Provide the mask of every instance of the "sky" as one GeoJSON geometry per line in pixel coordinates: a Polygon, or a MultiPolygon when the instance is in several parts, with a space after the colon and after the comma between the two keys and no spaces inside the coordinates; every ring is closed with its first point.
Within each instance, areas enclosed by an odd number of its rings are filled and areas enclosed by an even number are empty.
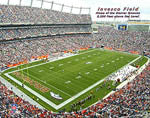
{"type": "MultiPolygon", "coordinates": [[[[46,1],[55,1],[53,2],[58,3],[70,6],[79,7],[91,8],[90,12],[93,21],[120,21],[129,20],[126,18],[115,18],[117,19],[111,18],[97,18],[97,17],[96,13],[99,7],[102,8],[119,8],[123,9],[124,7],[128,7],[132,8],[135,7],[139,7],[140,17],[136,18],[136,20],[150,20],[150,0],[43,0],[46,1]]],[[[41,7],[41,0],[33,0],[33,2],[32,6],[35,7],[41,7]]],[[[30,6],[31,4],[31,0],[22,0],[21,4],[24,6],[30,6]]],[[[9,0],[9,4],[14,5],[18,5],[20,1],[21,0],[9,0]]],[[[51,8],[51,3],[44,2],[43,4],[43,8],[51,8]]],[[[57,10],[60,11],[62,7],[59,5],[54,5],[53,8],[53,10],[57,10]]],[[[70,14],[71,8],[67,7],[64,7],[63,10],[63,12],[69,12],[70,14]]],[[[72,13],[80,13],[80,9],[74,8],[72,11],[72,13]]],[[[82,14],[87,14],[89,13],[89,9],[82,9],[82,14]]],[[[0,0],[0,4],[7,4],[8,2],[8,0],[0,0]]]]}

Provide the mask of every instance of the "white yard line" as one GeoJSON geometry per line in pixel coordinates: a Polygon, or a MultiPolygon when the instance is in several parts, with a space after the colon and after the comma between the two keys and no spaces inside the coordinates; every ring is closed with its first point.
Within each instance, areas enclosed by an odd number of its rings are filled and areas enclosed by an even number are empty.
{"type": "MultiPolygon", "coordinates": [[[[140,68],[137,73],[138,74],[135,74],[130,77],[115,88],[120,89],[126,85],[128,84],[126,83],[133,81],[131,80],[135,79],[135,77],[141,73],[146,67],[146,64],[147,66],[149,62],[150,62],[148,58],[148,61],[141,67],[140,68]]],[[[102,98],[105,99],[114,93],[116,92],[114,91],[112,91],[109,93],[104,97],[102,98]]],[[[83,109],[87,109],[87,108],[96,104],[100,102],[101,101],[97,101],[97,102],[91,105],[86,108],[83,109]]],[[[134,61],[132,63],[138,59],[142,56],[138,56],[140,57],[136,58],[136,60],[132,60],[134,61]]],[[[132,64],[130,63],[128,64],[126,65],[128,65],[132,64]]]]}
{"type": "MultiPolygon", "coordinates": [[[[57,108],[57,105],[50,101],[46,98],[41,95],[27,86],[25,85],[24,84],[24,88],[29,91],[29,92],[33,94],[48,104],[54,107],[55,108],[57,108]]],[[[15,82],[21,86],[22,86],[22,83],[8,74],[8,73],[3,74],[8,77],[15,82]]]]}
{"type": "Polygon", "coordinates": [[[75,56],[84,54],[90,52],[97,50],[98,49],[92,49],[94,50],[87,51],[79,54],[75,54],[70,56],[60,57],[57,59],[55,59],[45,63],[42,63],[35,65],[25,68],[13,71],[7,73],[19,72],[17,71],[19,71],[31,68],[35,67],[46,64],[52,62],[65,59],[66,58],[72,57],[75,56]]]}
{"type": "MultiPolygon", "coordinates": [[[[48,104],[57,110],[69,103],[83,94],[95,87],[101,83],[108,77],[112,74],[126,66],[132,63],[140,58],[142,56],[140,56],[138,57],[129,63],[125,65],[119,69],[109,75],[103,79],[95,83],[82,91],[75,95],[70,98],[62,103],[58,105],[57,105],[44,97],[30,88],[25,85],[24,84],[24,88],[31,92],[31,93],[35,95],[48,104]]],[[[11,76],[7,74],[9,74],[10,73],[5,73],[5,76],[9,77],[11,79],[20,85],[22,85],[22,83],[11,76]]]]}
{"type": "MultiPolygon", "coordinates": [[[[38,80],[43,83],[48,85],[49,86],[50,86],[55,89],[61,92],[70,97],[71,97],[73,96],[61,90],[50,84],[46,83],[45,83],[41,80],[34,76],[30,74],[29,76],[30,76],[36,79],[37,80],[38,80]]],[[[23,73],[24,73],[24,72],[23,71],[23,73]]]]}
{"type": "Polygon", "coordinates": [[[10,83],[6,80],[4,79],[0,76],[0,80],[9,90],[13,91],[13,92],[24,100],[28,101],[32,104],[35,105],[41,109],[44,109],[42,106],[31,98],[20,90],[16,87],[10,83]]]}
{"type": "MultiPolygon", "coordinates": [[[[120,89],[126,85],[127,85],[127,83],[132,81],[135,77],[141,73],[146,67],[145,65],[148,65],[149,61],[149,58],[148,61],[145,63],[147,64],[145,64],[141,67],[140,68],[137,73],[133,75],[126,80],[116,87],[118,89],[120,89]]],[[[114,91],[112,91],[104,97],[104,99],[111,95],[112,94],[116,92],[114,91]]]]}

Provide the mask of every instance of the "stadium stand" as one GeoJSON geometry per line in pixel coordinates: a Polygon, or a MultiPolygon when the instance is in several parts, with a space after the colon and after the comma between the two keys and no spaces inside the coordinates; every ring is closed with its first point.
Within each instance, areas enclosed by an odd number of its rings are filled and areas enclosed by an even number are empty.
{"type": "Polygon", "coordinates": [[[28,7],[26,6],[22,6],[0,5],[0,13],[1,11],[0,20],[1,18],[0,24],[1,28],[0,29],[0,50],[1,54],[0,55],[1,59],[0,63],[1,67],[8,68],[5,66],[16,64],[22,62],[26,60],[30,61],[29,60],[34,57],[35,58],[38,56],[49,55],[49,53],[53,53],[55,52],[68,50],[72,49],[72,50],[86,47],[89,40],[85,41],[86,38],[90,39],[91,35],[91,19],[90,15],[86,14],[85,15],[81,14],[73,14],[44,9],[28,7]],[[84,41],[79,42],[79,39],[84,41]],[[69,39],[70,40],[66,40],[64,39],[69,39]],[[63,45],[58,45],[58,44],[62,44],[63,45]],[[41,49],[38,47],[41,46],[41,49]],[[25,51],[20,51],[20,50],[24,50],[25,51]],[[25,53],[26,51],[26,54],[22,54],[25,53]]]}
{"type": "Polygon", "coordinates": [[[143,54],[143,50],[144,51],[150,52],[150,32],[146,31],[141,32],[137,31],[120,31],[108,26],[109,27],[103,26],[105,27],[100,27],[97,34],[93,34],[93,37],[98,41],[97,45],[98,43],[97,47],[100,47],[100,45],[105,45],[103,46],[108,47],[116,50],[129,51],[127,52],[131,51],[136,53],[143,54]]]}
{"type": "Polygon", "coordinates": [[[23,6],[0,5],[0,14],[3,14],[0,17],[0,23],[11,24],[91,24],[91,19],[90,15],[77,14],[71,14],[57,11],[45,9],[35,8],[26,6],[22,7],[23,6]]]}
{"type": "Polygon", "coordinates": [[[96,104],[88,108],[84,111],[84,115],[88,114],[92,112],[93,112],[93,116],[95,113],[96,112],[100,118],[107,117],[117,118],[120,117],[128,117],[132,118],[137,117],[142,118],[143,116],[144,111],[149,110],[150,106],[149,101],[150,89],[149,91],[150,77],[150,64],[143,72],[132,81],[127,84],[126,86],[121,89],[117,91],[112,95],[96,104]]]}
{"type": "Polygon", "coordinates": [[[17,41],[5,42],[4,44],[4,42],[0,44],[0,49],[1,53],[0,54],[0,59],[1,57],[0,63],[6,65],[15,64],[23,61],[26,60],[30,61],[31,58],[36,58],[39,56],[47,55],[51,55],[53,53],[62,52],[66,50],[76,50],[80,48],[85,48],[92,44],[92,38],[90,35],[86,34],[82,35],[75,35],[56,37],[50,38],[52,37],[47,37],[39,39],[38,38],[34,39],[17,41]]]}
{"type": "Polygon", "coordinates": [[[50,25],[42,26],[44,25],[40,26],[34,25],[35,26],[23,25],[16,25],[18,26],[10,25],[12,26],[8,25],[2,25],[0,29],[0,41],[7,40],[19,39],[26,38],[38,37],[45,36],[49,36],[59,34],[69,34],[69,33],[71,34],[91,32],[91,29],[89,25],[80,25],[76,24],[78,25],[50,25]]]}
{"type": "Polygon", "coordinates": [[[68,113],[64,111],[59,113],[54,113],[50,111],[39,109],[35,106],[32,105],[28,102],[17,96],[11,91],[7,89],[7,87],[0,82],[0,109],[0,116],[3,117],[38,117],[36,118],[41,117],[45,118],[45,117],[49,118],[54,117],[64,117],[68,118],[87,117],[93,118],[97,117],[100,118],[109,117],[114,118],[121,117],[125,117],[136,118],[134,117],[142,118],[145,110],[149,110],[150,108],[149,100],[150,92],[150,87],[149,89],[150,81],[150,65],[148,65],[146,69],[138,76],[132,81],[127,84],[126,86],[121,89],[116,91],[113,95],[111,95],[105,99],[100,101],[96,104],[91,106],[84,110],[73,112],[75,111],[68,113]],[[11,115],[13,111],[12,104],[14,105],[17,104],[17,108],[15,114],[11,115]]]}
{"type": "Polygon", "coordinates": [[[86,14],[85,15],[81,14],[72,14],[45,9],[35,8],[30,7],[26,6],[23,7],[19,6],[14,6],[8,5],[10,6],[4,5],[0,5],[0,27],[1,25],[0,32],[0,41],[3,40],[11,40],[21,38],[32,37],[43,36],[60,34],[73,33],[80,33],[91,32],[91,28],[90,26],[91,22],[91,18],[90,15],[86,14]]]}
{"type": "MultiPolygon", "coordinates": [[[[150,52],[150,32],[136,32],[120,31],[116,30],[111,27],[104,27],[100,28],[98,34],[91,34],[91,19],[90,15],[85,15],[79,14],[77,15],[49,10],[29,7],[0,5],[0,25],[2,26],[0,29],[0,68],[6,68],[20,64],[24,61],[29,61],[33,58],[37,59],[40,56],[51,55],[52,53],[63,52],[67,50],[77,50],[81,48],[94,47],[101,47],[101,45],[117,50],[120,49],[123,51],[135,51],[142,55],[144,50],[150,52]]],[[[15,95],[12,91],[7,89],[7,87],[0,82],[0,117],[36,117],[50,118],[54,117],[57,118],[64,117],[68,118],[85,117],[97,117],[102,118],[107,117],[111,117],[115,118],[120,117],[129,117],[134,118],[135,116],[142,117],[143,112],[150,109],[150,106],[148,97],[150,97],[150,91],[149,87],[150,83],[150,65],[148,65],[146,69],[138,76],[133,81],[128,83],[125,87],[117,91],[112,95],[105,99],[100,101],[96,104],[91,106],[86,109],[79,111],[72,111],[69,113],[64,111],[59,113],[54,113],[50,111],[40,109],[30,103],[15,95]],[[16,104],[17,108],[15,114],[12,114],[16,104]]]]}

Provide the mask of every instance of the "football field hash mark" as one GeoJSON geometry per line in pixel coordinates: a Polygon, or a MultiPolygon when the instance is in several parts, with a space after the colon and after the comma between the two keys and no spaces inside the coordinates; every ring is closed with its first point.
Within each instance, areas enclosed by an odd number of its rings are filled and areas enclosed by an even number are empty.
{"type": "Polygon", "coordinates": [[[94,71],[97,71],[99,69],[95,68],[94,71]]]}
{"type": "Polygon", "coordinates": [[[87,74],[87,75],[91,73],[89,72],[84,73],[87,74]]]}
{"type": "Polygon", "coordinates": [[[79,79],[82,77],[80,76],[75,77],[78,79],[79,79]]]}
{"type": "Polygon", "coordinates": [[[65,84],[67,84],[71,83],[71,81],[66,81],[65,84]]]}
{"type": "Polygon", "coordinates": [[[45,70],[39,70],[39,72],[43,72],[45,70]]]}
{"type": "MultiPolygon", "coordinates": [[[[59,89],[56,87],[48,83],[45,83],[47,85],[63,93],[71,97],[73,96],[65,92],[60,89],[59,89]]],[[[29,76],[30,76],[43,83],[44,83],[43,81],[36,77],[30,74],[29,76]]],[[[23,73],[24,73],[24,72],[23,71],[23,73]]]]}
{"type": "MultiPolygon", "coordinates": [[[[123,60],[119,58],[119,56],[116,58],[114,55],[114,57],[106,59],[105,57],[111,55],[104,55],[101,53],[97,53],[97,56],[92,56],[95,54],[89,53],[89,54],[78,57],[77,57],[75,56],[71,61],[71,58],[65,61],[64,61],[57,63],[57,62],[53,65],[52,66],[53,62],[49,67],[48,65],[50,74],[49,72],[49,76],[47,79],[54,79],[54,83],[53,84],[53,80],[51,84],[49,80],[45,82],[44,83],[45,79],[44,78],[43,83],[49,84],[55,87],[55,85],[59,89],[65,92],[70,93],[73,98],[72,98],[73,100],[74,96],[80,92],[79,90],[73,91],[75,90],[70,87],[75,84],[74,88],[77,87],[81,87],[80,85],[81,81],[83,83],[82,85],[84,86],[84,81],[88,82],[90,80],[87,80],[89,76],[91,76],[91,78],[94,78],[93,73],[102,72],[104,65],[107,70],[107,68],[111,69],[111,67],[107,66],[106,66],[108,62],[111,64],[111,62],[117,62],[116,60],[118,57],[120,60],[118,62],[124,61],[123,60]],[[81,65],[74,66],[77,62],[73,61],[78,59],[77,58],[80,60],[78,61],[82,61],[81,65]],[[58,76],[57,79],[60,78],[58,81],[60,84],[55,84],[55,76],[58,76]],[[61,64],[59,63],[64,64],[64,65],[62,69],[58,69],[61,68],[57,65],[61,64]],[[73,96],[71,92],[69,92],[64,89],[70,88],[67,90],[75,92],[73,96]],[[84,64],[87,62],[92,62],[92,64],[88,65],[84,64]],[[83,66],[85,66],[84,70],[81,68],[79,67],[83,66]],[[91,58],[88,58],[86,57],[90,55],[91,55],[91,58]],[[64,84],[65,86],[60,87],[61,83],[62,85],[64,84]],[[68,62],[71,63],[72,60],[72,64],[67,64],[68,62]],[[93,58],[98,58],[94,60],[93,58]],[[65,72],[62,70],[65,69],[65,72]],[[86,60],[82,60],[86,58],[86,60]],[[95,66],[92,65],[95,64],[95,66]],[[90,74],[88,72],[89,70],[90,74]],[[56,73],[57,71],[58,73],[58,74],[56,73]],[[82,72],[83,76],[81,74],[82,72]],[[74,74],[74,76],[71,75],[74,74]],[[60,71],[61,73],[58,72],[60,71]],[[61,76],[64,75],[66,76],[61,76]],[[113,60],[111,59],[113,58],[113,60]],[[90,71],[91,69],[91,73],[90,71]],[[79,86],[78,84],[79,82],[79,86]],[[115,61],[114,60],[115,58],[115,61]],[[55,67],[52,67],[53,66],[55,67]],[[100,67],[97,67],[98,66],[100,67]],[[89,68],[86,68],[87,67],[89,68]],[[50,68],[52,69],[49,69],[50,68]],[[99,71],[96,71],[97,70],[99,71]],[[52,72],[54,73],[51,73],[52,72]],[[87,79],[86,78],[87,76],[87,79]]],[[[42,73],[40,73],[42,78],[44,75],[44,73],[46,73],[44,66],[42,67],[38,67],[44,70],[44,72],[42,73]]],[[[39,81],[43,79],[38,76],[32,75],[34,76],[38,79],[39,79],[39,81]]],[[[61,102],[59,107],[59,105],[56,105],[57,108],[63,106],[61,102]]],[[[79,89],[81,90],[85,90],[86,88],[82,87],[84,88],[79,89]]],[[[52,102],[53,102],[55,103],[56,102],[52,100],[52,102]]],[[[66,102],[67,101],[65,101],[64,106],[66,102]]],[[[127,56],[123,57],[126,58],[126,57],[127,56]]],[[[40,70],[39,68],[38,72],[40,70]]],[[[37,81],[36,78],[35,81],[37,81]]],[[[66,96],[66,95],[67,94],[63,95],[66,96]]],[[[45,97],[44,95],[45,99],[47,96],[45,97]]],[[[47,74],[45,74],[46,76],[48,73],[47,74]]],[[[61,94],[63,93],[58,93],[61,94]]],[[[69,103],[71,100],[68,102],[69,103]]],[[[113,56],[113,52],[112,55],[113,56]]]]}
{"type": "Polygon", "coordinates": [[[53,69],[55,67],[50,67],[50,69],[53,69]]]}
{"type": "Polygon", "coordinates": [[[63,66],[63,64],[59,64],[59,66],[63,66]]]}

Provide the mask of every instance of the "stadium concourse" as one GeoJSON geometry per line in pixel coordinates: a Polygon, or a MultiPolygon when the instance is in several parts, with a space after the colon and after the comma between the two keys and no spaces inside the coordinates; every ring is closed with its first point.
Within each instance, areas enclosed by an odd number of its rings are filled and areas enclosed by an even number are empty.
{"type": "MultiPolygon", "coordinates": [[[[42,56],[55,56],[52,54],[59,53],[63,53],[69,50],[78,50],[82,48],[95,47],[100,48],[103,44],[107,48],[111,49],[124,51],[141,54],[145,51],[149,53],[150,51],[150,32],[138,32],[120,31],[116,30],[112,27],[100,27],[98,34],[92,34],[91,25],[91,15],[73,14],[65,13],[56,11],[37,8],[18,6],[14,6],[0,5],[0,47],[0,70],[4,70],[7,68],[21,64],[25,61],[30,61],[33,59],[37,59],[42,56]]],[[[149,101],[150,97],[150,65],[147,65],[146,69],[132,81],[130,82],[124,87],[118,90],[112,95],[103,100],[101,100],[96,104],[89,107],[84,110],[79,111],[75,111],[54,113],[51,111],[40,109],[30,103],[30,101],[26,101],[16,95],[3,84],[0,81],[0,117],[57,117],[55,118],[66,117],[70,118],[75,117],[97,117],[102,118],[107,117],[111,117],[115,118],[120,117],[129,117],[133,118],[138,117],[142,117],[144,112],[150,110],[150,105],[149,101]],[[13,114],[14,110],[15,108],[16,112],[13,114]],[[12,108],[12,103],[14,105],[12,108]]]]}

